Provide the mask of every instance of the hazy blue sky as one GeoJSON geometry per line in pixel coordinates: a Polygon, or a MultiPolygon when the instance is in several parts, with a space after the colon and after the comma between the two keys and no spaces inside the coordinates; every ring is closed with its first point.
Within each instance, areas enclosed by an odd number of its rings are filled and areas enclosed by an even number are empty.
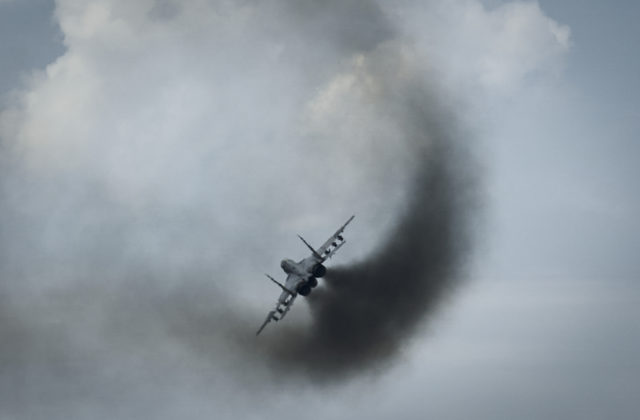
{"type": "MultiPolygon", "coordinates": [[[[84,1],[0,0],[0,159],[3,189],[0,220],[0,418],[292,418],[305,409],[309,418],[566,419],[636,419],[640,414],[640,262],[640,188],[640,57],[638,53],[640,3],[562,0],[531,2],[474,1],[400,1],[393,5],[369,1],[327,2],[326,8],[277,0],[260,7],[251,2],[143,1],[132,5],[120,0],[84,1]],[[210,330],[200,330],[195,344],[182,338],[191,318],[170,315],[206,307],[209,275],[225,321],[240,311],[243,322],[259,324],[278,293],[259,278],[265,270],[275,275],[280,258],[302,256],[294,234],[308,231],[315,242],[352,212],[358,213],[338,264],[366,256],[387,233],[408,194],[404,185],[415,163],[407,145],[393,137],[401,132],[378,99],[377,79],[400,83],[411,76],[436,85],[443,103],[454,108],[481,168],[481,201],[472,256],[464,285],[404,347],[392,366],[326,387],[284,375],[277,379],[257,360],[245,360],[210,330]],[[318,189],[289,192],[296,183],[318,189]],[[327,172],[342,175],[329,183],[327,172]]],[[[301,323],[309,319],[302,301],[288,315],[301,323]]]]}
{"type": "Polygon", "coordinates": [[[41,69],[58,56],[63,53],[62,36],[53,18],[54,1],[42,0],[26,0],[24,1],[8,1],[2,2],[2,9],[0,30],[3,42],[0,46],[2,55],[1,82],[0,88],[2,92],[6,92],[19,86],[23,75],[35,69],[41,69]]]}

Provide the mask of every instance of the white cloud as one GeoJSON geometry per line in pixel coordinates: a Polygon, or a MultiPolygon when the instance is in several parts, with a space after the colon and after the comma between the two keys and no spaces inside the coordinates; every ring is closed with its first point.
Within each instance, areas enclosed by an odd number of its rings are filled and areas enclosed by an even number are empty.
{"type": "Polygon", "coordinates": [[[510,94],[529,83],[531,78],[537,77],[541,79],[556,75],[562,67],[563,58],[570,46],[570,30],[566,25],[562,25],[545,15],[537,2],[508,2],[490,10],[477,0],[454,1],[436,1],[432,7],[423,8],[418,5],[397,11],[402,22],[404,31],[426,55],[427,65],[435,67],[440,73],[441,78],[449,88],[468,90],[481,88],[484,95],[497,93],[510,94]]]}
{"type": "MultiPolygon", "coordinates": [[[[114,229],[126,239],[118,244],[119,258],[146,266],[156,264],[166,277],[182,282],[180,272],[199,263],[207,273],[227,264],[235,267],[231,300],[260,307],[273,290],[253,276],[277,268],[278,259],[299,249],[292,229],[305,229],[314,243],[352,212],[359,216],[351,232],[360,240],[345,246],[341,262],[367,253],[389,226],[406,193],[406,185],[415,162],[387,98],[414,78],[423,78],[460,97],[480,91],[510,94],[528,83],[532,76],[553,77],[569,47],[569,30],[544,15],[537,3],[512,2],[489,11],[476,0],[382,5],[398,34],[370,49],[322,43],[315,32],[306,33],[292,20],[304,18],[283,6],[249,2],[172,1],[58,0],[56,14],[68,50],[27,86],[19,101],[0,115],[0,137],[19,171],[6,185],[18,184],[8,196],[12,212],[27,213],[35,226],[14,226],[27,237],[31,252],[47,254],[39,265],[19,256],[10,263],[24,277],[43,289],[59,287],[71,279],[99,283],[113,280],[122,261],[108,261],[115,274],[95,273],[85,252],[114,229]]],[[[195,392],[192,406],[210,399],[195,392]]]]}
{"type": "MultiPolygon", "coordinates": [[[[348,59],[328,81],[308,82],[324,72],[304,62],[319,54],[326,62],[335,59],[328,52],[308,51],[308,58],[294,56],[301,53],[289,35],[274,32],[277,25],[263,20],[278,17],[266,6],[251,5],[238,7],[200,1],[182,2],[171,19],[155,19],[152,12],[158,5],[152,1],[131,2],[102,0],[87,2],[59,0],[56,14],[64,34],[68,51],[47,69],[46,74],[32,83],[19,106],[3,114],[3,137],[15,142],[31,165],[42,168],[81,167],[94,173],[127,199],[158,189],[161,196],[166,196],[169,190],[202,194],[202,176],[240,183],[252,191],[268,189],[297,173],[296,179],[314,184],[319,180],[298,175],[316,171],[313,159],[329,162],[322,156],[346,156],[337,173],[357,175],[348,165],[372,148],[373,132],[392,129],[386,122],[383,128],[374,91],[375,76],[356,62],[393,60],[399,78],[403,68],[424,69],[425,78],[444,80],[448,90],[466,94],[465,88],[479,88],[489,91],[512,91],[536,74],[549,74],[558,69],[569,45],[567,28],[544,16],[537,3],[508,3],[489,11],[476,1],[437,2],[432,5],[408,4],[388,15],[406,36],[366,57],[361,54],[348,59]],[[321,110],[326,138],[338,139],[313,150],[317,156],[305,163],[308,141],[299,137],[318,129],[318,118],[306,120],[305,110],[321,110]],[[236,166],[239,162],[264,174],[258,179],[246,180],[247,172],[236,166]],[[174,181],[179,172],[182,188],[159,180],[174,181]],[[262,184],[252,188],[245,184],[262,184]]],[[[386,159],[398,143],[392,142],[383,154],[368,153],[371,167],[391,164],[377,159],[386,159]]],[[[208,185],[207,190],[212,196],[223,193],[224,187],[208,185]]],[[[364,176],[360,186],[350,185],[358,191],[368,182],[364,176]]]]}

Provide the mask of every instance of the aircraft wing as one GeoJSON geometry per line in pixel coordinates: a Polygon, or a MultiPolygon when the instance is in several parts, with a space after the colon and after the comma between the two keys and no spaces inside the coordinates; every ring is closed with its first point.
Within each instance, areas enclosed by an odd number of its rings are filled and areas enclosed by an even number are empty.
{"type": "Polygon", "coordinates": [[[256,333],[257,336],[262,331],[269,322],[281,320],[289,310],[297,296],[296,288],[299,282],[305,280],[294,274],[289,274],[284,285],[267,275],[267,276],[283,290],[278,300],[275,309],[269,312],[264,322],[256,333]]]}
{"type": "Polygon", "coordinates": [[[335,254],[335,252],[347,241],[343,238],[342,233],[348,224],[354,219],[355,215],[352,215],[347,221],[347,222],[338,229],[314,254],[314,255],[319,262],[322,262],[328,259],[335,254]]]}

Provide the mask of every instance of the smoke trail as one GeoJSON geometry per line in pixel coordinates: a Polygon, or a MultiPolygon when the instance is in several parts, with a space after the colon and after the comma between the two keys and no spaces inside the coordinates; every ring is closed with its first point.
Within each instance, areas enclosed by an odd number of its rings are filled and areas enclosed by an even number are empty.
{"type": "Polygon", "coordinates": [[[376,251],[364,260],[351,265],[330,268],[323,286],[308,297],[314,322],[303,331],[287,331],[289,336],[273,349],[275,360],[289,366],[296,365],[306,374],[322,381],[331,381],[391,362],[423,320],[433,314],[449,292],[459,283],[470,242],[470,226],[472,211],[477,208],[474,161],[462,140],[454,117],[438,108],[435,95],[415,86],[403,90],[404,97],[393,99],[401,102],[403,131],[421,163],[413,179],[409,203],[392,231],[376,251]]]}
{"type": "MultiPolygon", "coordinates": [[[[290,28],[278,16],[274,57],[287,45],[291,54],[270,62],[278,68],[261,72],[255,85],[245,85],[255,74],[240,73],[225,98],[223,88],[237,69],[254,69],[242,60],[255,54],[255,66],[270,58],[260,54],[270,49],[248,42],[227,68],[214,58],[205,80],[212,80],[204,95],[217,99],[189,109],[161,141],[146,142],[158,122],[143,115],[124,122],[122,97],[116,91],[87,96],[92,104],[99,97],[107,111],[96,116],[84,106],[81,121],[95,121],[86,137],[66,125],[45,135],[23,127],[39,127],[41,120],[18,108],[18,118],[0,133],[8,151],[17,135],[25,132],[29,163],[1,161],[3,176],[0,191],[0,338],[0,377],[0,415],[45,418],[40,408],[60,407],[60,417],[71,417],[90,406],[94,418],[113,417],[113,406],[121,406],[121,417],[141,418],[157,412],[170,419],[163,408],[181,405],[170,381],[181,381],[187,389],[203,389],[207,402],[212,382],[221,402],[240,382],[242,390],[267,388],[261,368],[267,359],[282,377],[311,375],[314,379],[341,379],[391,361],[423,319],[434,311],[444,294],[454,286],[466,246],[467,206],[473,190],[468,182],[470,161],[466,158],[455,120],[437,104],[443,98],[422,85],[423,67],[400,58],[404,44],[378,7],[367,1],[352,1],[346,10],[337,2],[318,20],[314,1],[292,12],[290,28]],[[252,283],[236,281],[253,275],[273,257],[264,238],[274,237],[285,206],[290,213],[302,213],[314,207],[302,199],[293,204],[277,194],[280,183],[303,171],[309,178],[295,178],[302,187],[325,183],[325,175],[306,170],[309,155],[296,148],[298,133],[270,125],[270,120],[296,121],[319,87],[332,94],[344,88],[347,92],[328,104],[331,117],[350,111],[352,128],[341,132],[330,118],[315,127],[322,149],[318,160],[331,153],[353,159],[348,165],[323,165],[343,180],[358,175],[358,151],[371,151],[373,164],[397,162],[394,140],[411,151],[415,162],[395,171],[410,171],[417,164],[409,201],[403,204],[397,226],[373,255],[355,265],[331,268],[325,284],[310,296],[313,324],[304,326],[293,310],[286,323],[270,329],[270,334],[257,340],[253,334],[264,313],[251,311],[252,283]],[[277,69],[304,74],[304,79],[283,82],[284,89],[273,87],[277,69]],[[259,154],[271,155],[285,154],[274,166],[290,167],[278,177],[259,154]],[[357,145],[352,136],[389,131],[393,135],[357,145]],[[192,122],[191,115],[217,108],[213,117],[192,122]],[[201,373],[201,364],[208,363],[224,374],[201,373]],[[292,103],[279,107],[272,104],[276,94],[292,103]],[[120,136],[109,127],[136,127],[120,136]],[[145,401],[163,401],[149,414],[145,401]],[[328,19],[331,29],[319,49],[314,40],[324,38],[328,19]],[[270,144],[274,132],[285,141],[270,144]],[[227,138],[244,146],[237,152],[227,138]],[[30,395],[41,404],[26,404],[30,395]],[[246,176],[248,165],[258,176],[246,176]],[[274,113],[262,116],[267,104],[274,113]],[[350,25],[356,17],[365,25],[350,25]],[[230,102],[241,111],[228,110],[230,102]],[[247,158],[246,150],[258,150],[247,158]]],[[[156,81],[146,84],[118,66],[127,61],[109,51],[104,62],[117,64],[115,69],[97,65],[99,79],[125,81],[122,86],[141,87],[141,102],[131,105],[131,110],[153,108],[157,97],[145,96],[163,86],[183,86],[183,71],[160,73],[156,81]]],[[[364,208],[377,200],[354,199],[347,188],[340,191],[319,191],[314,198],[337,197],[349,213],[360,203],[364,208]]],[[[367,175],[353,184],[365,188],[374,183],[368,175],[384,177],[384,171],[362,165],[367,175]]],[[[259,29],[253,34],[243,20],[230,23],[231,33],[237,24],[250,41],[265,38],[259,29]]],[[[51,107],[66,95],[64,80],[53,79],[46,86],[59,88],[51,107]]],[[[161,45],[172,63],[182,63],[182,41],[178,52],[161,45]]],[[[390,192],[387,184],[370,188],[382,195],[390,192]]],[[[225,38],[202,34],[226,47],[225,38]]],[[[167,121],[174,121],[174,107],[169,106],[167,121]]],[[[159,57],[153,71],[165,69],[159,57]]],[[[234,417],[242,402],[231,404],[234,417]]],[[[57,114],[44,105],[43,115],[57,114]]],[[[198,55],[190,67],[201,66],[198,55]]],[[[200,79],[194,89],[200,99],[200,79]]]]}
{"type": "Polygon", "coordinates": [[[294,310],[284,323],[270,326],[266,333],[255,339],[256,319],[236,308],[227,308],[226,316],[222,320],[199,294],[205,289],[200,288],[184,300],[184,295],[168,320],[177,335],[199,352],[206,353],[216,346],[221,336],[236,344],[235,349],[253,362],[267,360],[277,377],[301,376],[319,383],[337,382],[351,376],[375,371],[392,363],[423,322],[436,312],[449,293],[459,285],[471,243],[471,228],[478,202],[477,167],[456,118],[441,107],[434,92],[416,82],[407,84],[399,93],[389,96],[386,105],[395,108],[396,118],[402,127],[403,140],[408,143],[418,164],[409,189],[409,199],[392,230],[376,250],[364,260],[348,265],[328,268],[328,272],[321,284],[306,300],[299,298],[296,306],[310,304],[312,319],[310,324],[301,323],[294,310]]]}

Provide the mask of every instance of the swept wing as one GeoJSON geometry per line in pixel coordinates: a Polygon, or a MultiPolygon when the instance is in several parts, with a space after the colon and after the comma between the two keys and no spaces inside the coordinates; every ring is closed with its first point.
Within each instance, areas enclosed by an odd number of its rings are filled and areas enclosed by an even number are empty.
{"type": "Polygon", "coordinates": [[[257,336],[262,331],[269,322],[274,321],[278,321],[284,317],[289,310],[297,296],[296,288],[298,283],[305,280],[296,274],[289,274],[284,285],[279,282],[269,275],[266,275],[283,290],[278,300],[275,309],[269,312],[264,322],[256,333],[257,336]]]}
{"type": "Polygon", "coordinates": [[[342,233],[348,224],[354,219],[355,215],[352,215],[345,224],[340,227],[325,243],[318,249],[314,253],[319,262],[322,262],[328,259],[335,254],[335,253],[346,241],[342,235],[342,233]]]}

